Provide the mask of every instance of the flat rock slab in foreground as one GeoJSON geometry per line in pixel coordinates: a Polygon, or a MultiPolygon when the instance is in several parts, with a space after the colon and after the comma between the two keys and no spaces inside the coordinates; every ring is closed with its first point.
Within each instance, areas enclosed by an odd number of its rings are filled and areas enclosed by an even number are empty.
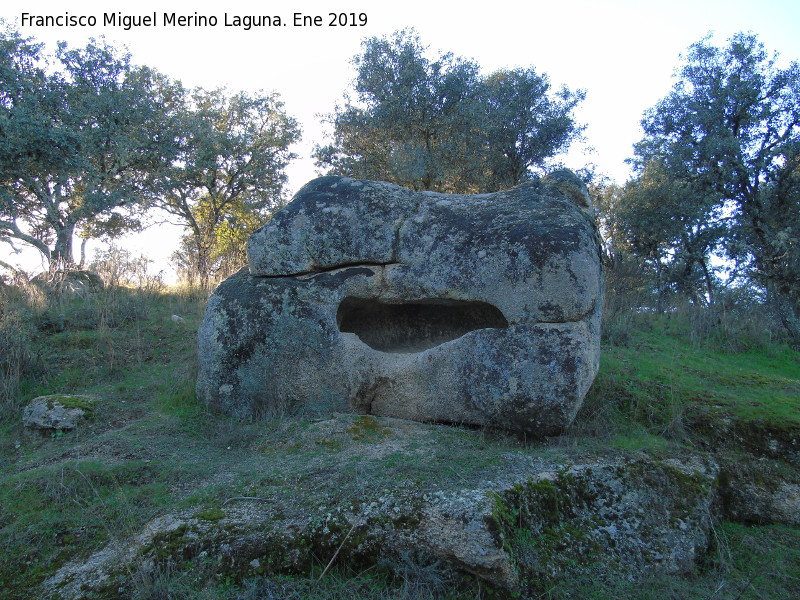
{"type": "Polygon", "coordinates": [[[157,573],[171,565],[213,565],[214,572],[243,578],[280,573],[308,574],[313,565],[321,568],[336,555],[336,564],[359,570],[374,565],[398,565],[407,560],[474,577],[496,590],[531,597],[557,582],[571,577],[634,577],[646,574],[688,572],[709,546],[717,467],[698,456],[684,453],[680,461],[641,454],[631,458],[613,454],[586,456],[514,448],[512,443],[485,441],[480,433],[393,419],[339,415],[332,419],[307,425],[290,424],[262,442],[260,462],[270,461],[269,477],[255,477],[250,496],[160,516],[129,540],[119,540],[89,557],[66,564],[44,583],[42,598],[71,599],[100,597],[105,591],[130,593],[131,573],[157,573]]]}
{"type": "Polygon", "coordinates": [[[493,426],[539,435],[555,435],[573,420],[599,366],[599,326],[602,283],[600,247],[585,185],[567,170],[508,191],[474,196],[419,193],[386,183],[325,176],[306,185],[290,204],[251,237],[248,248],[249,267],[221,284],[210,300],[200,329],[198,395],[209,405],[236,416],[273,415],[299,411],[314,414],[349,411],[417,420],[493,426]]]}

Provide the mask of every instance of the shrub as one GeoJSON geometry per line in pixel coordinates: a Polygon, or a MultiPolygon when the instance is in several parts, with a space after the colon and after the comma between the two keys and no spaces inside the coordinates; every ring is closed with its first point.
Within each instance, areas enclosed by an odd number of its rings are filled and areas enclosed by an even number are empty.
{"type": "Polygon", "coordinates": [[[20,381],[30,369],[34,360],[34,354],[32,350],[33,331],[29,321],[29,310],[26,304],[24,294],[13,286],[3,285],[0,289],[0,406],[4,415],[9,409],[14,410],[18,409],[17,395],[20,381]]]}

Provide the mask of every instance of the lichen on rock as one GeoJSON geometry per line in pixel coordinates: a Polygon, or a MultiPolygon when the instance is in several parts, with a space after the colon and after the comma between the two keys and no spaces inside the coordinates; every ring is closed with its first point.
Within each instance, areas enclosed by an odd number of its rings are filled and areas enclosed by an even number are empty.
{"type": "MultiPolygon", "coordinates": [[[[301,434],[294,467],[286,467],[294,482],[300,479],[299,465],[310,465],[308,484],[314,493],[286,490],[275,480],[261,487],[257,495],[198,509],[176,510],[153,520],[132,537],[65,564],[45,582],[40,597],[60,600],[98,597],[102,588],[116,590],[130,584],[127,573],[161,564],[213,564],[216,572],[240,579],[257,574],[269,576],[281,573],[305,574],[322,559],[324,565],[335,556],[338,563],[359,570],[395,563],[408,557],[481,581],[481,585],[498,591],[498,597],[536,597],[549,586],[573,577],[640,577],[648,574],[688,572],[705,552],[710,541],[717,476],[716,466],[700,455],[683,453],[680,460],[647,456],[626,457],[611,453],[589,456],[531,452],[496,440],[479,458],[458,456],[476,449],[480,434],[463,430],[463,446],[459,448],[453,428],[388,418],[341,415],[306,427],[301,434]],[[408,469],[414,480],[375,484],[378,475],[397,454],[423,461],[462,458],[468,467],[452,473],[408,469]],[[353,479],[344,472],[356,460],[366,477],[353,479]],[[334,453],[314,442],[333,439],[341,443],[334,453]]],[[[288,460],[284,451],[272,450],[276,463],[288,460]]]]}
{"type": "Polygon", "coordinates": [[[95,404],[95,398],[83,395],[52,394],[35,398],[24,407],[22,419],[24,424],[27,428],[49,431],[69,431],[75,429],[80,422],[93,415],[95,404]]]}
{"type": "Polygon", "coordinates": [[[492,426],[539,436],[558,434],[572,421],[599,367],[599,325],[603,278],[598,237],[585,186],[567,170],[498,194],[452,195],[413,191],[386,183],[325,176],[306,185],[292,201],[249,239],[249,266],[221,284],[210,299],[199,334],[198,396],[212,407],[237,416],[271,415],[294,411],[316,414],[347,411],[427,421],[492,426]]]}

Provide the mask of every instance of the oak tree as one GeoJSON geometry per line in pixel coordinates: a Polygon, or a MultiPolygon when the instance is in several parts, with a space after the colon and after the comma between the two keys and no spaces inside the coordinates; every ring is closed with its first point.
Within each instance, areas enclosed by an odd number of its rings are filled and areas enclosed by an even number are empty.
{"type": "Polygon", "coordinates": [[[181,96],[181,88],[150,68],[132,65],[129,54],[100,41],[92,40],[83,48],[71,49],[61,42],[52,58],[44,55],[42,46],[10,30],[0,35],[0,212],[0,240],[13,245],[20,241],[36,248],[54,271],[68,269],[74,264],[73,239],[78,232],[84,235],[119,232],[121,225],[133,225],[131,209],[141,208],[158,194],[154,172],[174,158],[179,145],[173,110],[181,96]]]}
{"type": "Polygon", "coordinates": [[[548,159],[566,148],[581,132],[571,112],[583,98],[583,92],[572,92],[564,88],[553,94],[548,78],[530,69],[503,70],[484,77],[477,63],[446,53],[430,58],[414,30],[403,30],[388,37],[367,39],[362,44],[362,52],[353,59],[357,74],[352,91],[327,119],[332,127],[332,143],[316,148],[316,163],[332,174],[390,181],[416,190],[433,190],[447,192],[485,192],[514,186],[529,177],[531,168],[541,167],[548,159]]]}
{"type": "Polygon", "coordinates": [[[726,216],[726,233],[721,239],[727,256],[743,269],[753,283],[761,287],[786,329],[795,340],[800,340],[800,65],[795,61],[782,68],[754,34],[737,33],[722,47],[714,46],[708,36],[692,45],[684,58],[672,91],[646,114],[642,123],[646,136],[636,147],[637,165],[641,174],[653,160],[662,165],[668,178],[693,192],[695,202],[726,216]]]}
{"type": "Polygon", "coordinates": [[[181,121],[184,134],[184,146],[178,158],[165,174],[160,206],[174,217],[187,231],[176,257],[185,274],[205,288],[216,274],[224,274],[246,262],[243,253],[248,236],[266,220],[284,202],[285,168],[294,155],[288,147],[299,139],[300,131],[296,121],[286,114],[277,94],[249,94],[242,92],[230,95],[223,89],[208,91],[198,89],[192,95],[182,113],[181,121]]]}

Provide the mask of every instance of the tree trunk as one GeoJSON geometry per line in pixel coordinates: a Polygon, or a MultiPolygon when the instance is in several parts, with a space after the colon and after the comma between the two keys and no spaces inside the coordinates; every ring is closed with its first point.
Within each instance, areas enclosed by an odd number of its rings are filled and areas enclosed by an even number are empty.
{"type": "Polygon", "coordinates": [[[654,261],[654,265],[656,274],[656,310],[658,314],[663,314],[664,310],[664,301],[665,291],[662,287],[662,266],[660,261],[657,257],[654,261]]]}
{"type": "Polygon", "coordinates": [[[201,289],[207,290],[209,286],[210,272],[210,248],[198,235],[195,239],[196,257],[196,270],[201,289]]]}
{"type": "Polygon", "coordinates": [[[780,233],[791,231],[786,225],[794,221],[795,226],[799,223],[789,202],[775,202],[771,210],[767,211],[758,203],[752,201],[747,205],[743,205],[742,210],[753,238],[752,251],[755,259],[757,278],[767,290],[769,304],[772,306],[790,338],[792,344],[800,349],[800,256],[780,233]]]}
{"type": "Polygon", "coordinates": [[[74,224],[69,224],[61,226],[57,229],[56,234],[57,235],[54,249],[51,254],[50,267],[50,272],[59,271],[68,272],[74,265],[73,244],[74,224]]]}
{"type": "Polygon", "coordinates": [[[768,286],[768,297],[769,303],[775,311],[781,323],[785,329],[790,339],[790,343],[800,351],[800,303],[795,295],[784,286],[772,284],[768,286]]]}
{"type": "Polygon", "coordinates": [[[700,265],[701,265],[704,276],[708,298],[708,305],[712,307],[715,303],[713,281],[711,275],[708,265],[705,259],[701,258],[699,261],[700,265]]]}
{"type": "Polygon", "coordinates": [[[787,297],[778,297],[774,303],[777,309],[778,315],[791,340],[792,345],[800,349],[800,306],[787,297]]]}
{"type": "Polygon", "coordinates": [[[85,265],[86,255],[86,246],[89,238],[84,237],[81,242],[80,251],[80,261],[78,264],[78,269],[83,269],[85,265]]]}

